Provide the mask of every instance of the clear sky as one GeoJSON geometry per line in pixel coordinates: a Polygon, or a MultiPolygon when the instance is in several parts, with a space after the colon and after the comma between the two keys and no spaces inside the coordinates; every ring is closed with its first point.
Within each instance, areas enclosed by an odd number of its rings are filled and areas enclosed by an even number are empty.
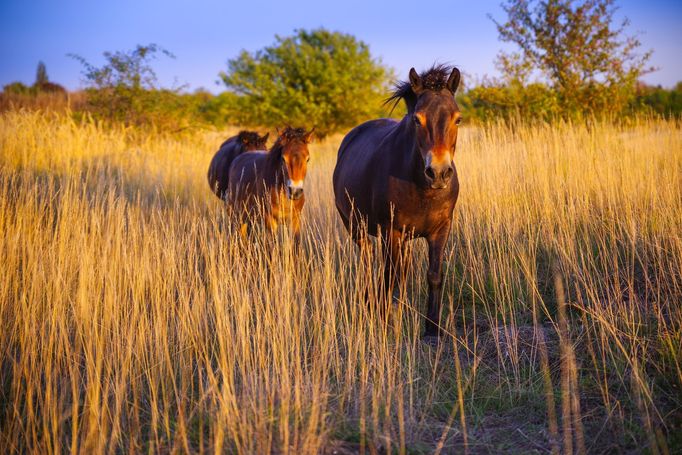
{"type": "MultiPolygon", "coordinates": [[[[322,0],[267,0],[218,1],[198,0],[192,2],[129,0],[97,1],[0,0],[0,86],[16,80],[30,85],[34,80],[38,60],[45,62],[50,80],[72,89],[82,86],[81,65],[65,54],[76,53],[96,65],[103,64],[103,51],[129,50],[140,44],[156,43],[175,54],[176,60],[162,58],[154,64],[161,82],[166,87],[187,84],[189,90],[203,87],[215,93],[223,89],[216,83],[219,72],[225,69],[227,59],[236,56],[241,49],[252,51],[273,43],[275,34],[288,35],[298,28],[310,29],[320,27],[352,34],[369,44],[372,54],[397,70],[398,77],[405,78],[411,65],[421,70],[436,62],[456,64],[469,76],[496,75],[494,60],[500,49],[512,47],[498,41],[496,29],[487,14],[503,21],[504,16],[497,0],[479,1],[452,0],[448,2],[348,0],[334,2],[322,0]]],[[[660,69],[643,77],[646,82],[670,87],[682,79],[682,0],[620,0],[618,15],[630,18],[629,33],[641,32],[642,49],[654,49],[651,63],[660,69]]]]}

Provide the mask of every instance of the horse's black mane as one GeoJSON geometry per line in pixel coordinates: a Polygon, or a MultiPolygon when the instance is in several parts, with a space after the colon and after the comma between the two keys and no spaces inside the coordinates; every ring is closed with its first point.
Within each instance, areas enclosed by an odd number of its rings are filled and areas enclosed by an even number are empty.
{"type": "MultiPolygon", "coordinates": [[[[438,91],[446,88],[449,76],[453,68],[451,66],[443,64],[434,64],[430,69],[421,73],[420,76],[423,88],[427,90],[438,91]]],[[[412,89],[410,81],[400,81],[395,84],[393,94],[385,100],[384,104],[393,104],[391,108],[391,113],[400,101],[404,100],[407,106],[408,112],[413,112],[417,100],[417,96],[412,89]]]]}

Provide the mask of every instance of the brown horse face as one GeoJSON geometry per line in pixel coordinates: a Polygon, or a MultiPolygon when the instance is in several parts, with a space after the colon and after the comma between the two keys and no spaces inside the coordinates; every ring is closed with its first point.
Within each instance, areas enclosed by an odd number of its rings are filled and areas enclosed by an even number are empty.
{"type": "Polygon", "coordinates": [[[424,173],[427,183],[434,189],[442,189],[447,187],[454,173],[454,156],[457,138],[458,126],[461,120],[461,115],[454,98],[460,77],[458,69],[453,70],[444,88],[440,90],[432,90],[424,86],[419,75],[412,69],[410,73],[410,82],[417,99],[412,117],[415,130],[416,146],[422,158],[424,166],[424,173]]]}
{"type": "Polygon", "coordinates": [[[300,199],[303,195],[303,184],[307,171],[307,165],[310,155],[308,149],[307,143],[296,141],[295,142],[285,145],[282,152],[282,158],[285,171],[285,185],[286,193],[288,198],[294,200],[300,199]]]}

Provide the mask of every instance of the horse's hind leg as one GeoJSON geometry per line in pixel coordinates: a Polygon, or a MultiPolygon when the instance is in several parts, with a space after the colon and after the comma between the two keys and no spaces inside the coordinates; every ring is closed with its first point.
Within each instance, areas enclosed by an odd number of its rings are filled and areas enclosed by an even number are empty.
{"type": "MultiPolygon", "coordinates": [[[[358,272],[358,276],[370,277],[372,269],[371,244],[369,240],[367,230],[362,228],[363,224],[358,221],[358,217],[355,217],[351,220],[337,205],[337,209],[345,227],[354,243],[358,246],[359,251],[358,272]]],[[[367,278],[362,281],[362,293],[364,301],[369,305],[371,310],[375,308],[376,297],[371,290],[371,281],[367,278]]]]}
{"type": "Polygon", "coordinates": [[[429,249],[429,262],[427,275],[428,287],[429,287],[427,312],[426,316],[424,337],[439,337],[442,333],[442,329],[440,325],[440,317],[442,301],[442,285],[443,277],[442,264],[444,248],[450,231],[450,224],[448,223],[445,227],[433,233],[427,238],[429,249]]]}
{"type": "Polygon", "coordinates": [[[360,249],[362,255],[366,250],[369,245],[369,241],[367,237],[367,230],[362,228],[362,224],[358,217],[354,217],[351,219],[347,216],[344,213],[337,205],[337,210],[340,215],[344,225],[352,239],[360,249]]]}

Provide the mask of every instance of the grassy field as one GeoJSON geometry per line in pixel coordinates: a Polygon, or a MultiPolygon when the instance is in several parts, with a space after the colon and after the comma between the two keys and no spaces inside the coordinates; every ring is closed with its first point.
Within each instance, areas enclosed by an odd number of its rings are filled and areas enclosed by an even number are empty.
{"type": "Polygon", "coordinates": [[[627,452],[672,453],[682,450],[682,132],[679,121],[640,120],[627,126],[585,125],[462,127],[456,159],[462,189],[445,261],[444,323],[448,334],[437,347],[420,342],[420,311],[426,311],[425,245],[414,241],[408,277],[387,328],[369,316],[363,290],[378,284],[377,258],[360,258],[337,217],[330,182],[340,136],[311,146],[301,254],[293,254],[288,234],[280,231],[273,245],[259,229],[243,240],[218,200],[209,191],[205,176],[210,158],[227,132],[195,131],[172,136],[72,122],[67,116],[9,111],[0,116],[0,451],[64,452],[357,453],[432,453],[627,452]]]}

